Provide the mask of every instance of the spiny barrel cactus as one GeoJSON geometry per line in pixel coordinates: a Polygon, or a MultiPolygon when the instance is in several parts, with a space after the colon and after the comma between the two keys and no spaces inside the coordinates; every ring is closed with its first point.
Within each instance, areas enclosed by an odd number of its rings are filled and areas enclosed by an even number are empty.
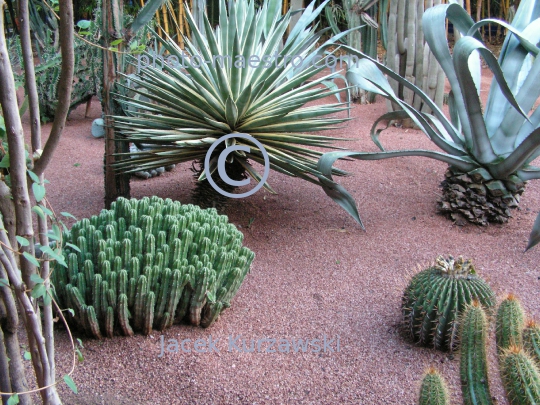
{"type": "Polygon", "coordinates": [[[415,342],[425,346],[430,346],[443,350],[455,350],[458,345],[458,319],[466,304],[470,304],[476,298],[485,308],[491,308],[495,303],[495,297],[493,292],[486,282],[477,275],[473,265],[470,260],[464,260],[461,256],[455,259],[450,255],[447,260],[443,256],[439,256],[433,265],[414,276],[405,291],[402,300],[402,311],[406,332],[415,342]]]}
{"type": "Polygon", "coordinates": [[[441,374],[437,372],[434,368],[429,368],[422,381],[419,397],[418,405],[449,405],[448,391],[446,383],[441,374]]]}
{"type": "Polygon", "coordinates": [[[493,403],[490,395],[488,379],[487,346],[488,324],[486,314],[479,302],[475,300],[471,305],[466,306],[462,316],[460,330],[460,341],[461,345],[460,352],[460,376],[464,405],[474,405],[478,404],[489,405],[493,403]]]}
{"type": "Polygon", "coordinates": [[[183,205],[168,199],[154,197],[138,200],[120,198],[112,204],[111,210],[103,210],[99,215],[77,222],[66,236],[64,254],[68,268],[57,265],[52,278],[57,301],[62,308],[72,308],[74,312],[68,319],[92,336],[99,338],[104,335],[111,337],[117,332],[130,337],[136,330],[148,335],[154,329],[161,330],[185,319],[193,325],[208,327],[216,320],[223,309],[228,307],[247,273],[254,258],[254,253],[242,245],[243,235],[224,215],[219,215],[215,209],[203,210],[193,205],[183,205]]]}
{"type": "Polygon", "coordinates": [[[522,332],[524,328],[525,316],[523,309],[519,301],[515,295],[509,294],[501,303],[497,312],[496,321],[496,336],[497,348],[499,352],[503,351],[513,345],[521,347],[523,342],[522,339],[522,332]]]}

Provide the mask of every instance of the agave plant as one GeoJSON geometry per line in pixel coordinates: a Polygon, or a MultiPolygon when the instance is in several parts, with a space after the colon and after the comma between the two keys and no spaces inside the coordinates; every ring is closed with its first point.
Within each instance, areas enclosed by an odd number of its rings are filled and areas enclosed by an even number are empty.
{"type": "MultiPolygon", "coordinates": [[[[426,10],[423,20],[424,34],[430,48],[444,70],[452,88],[449,96],[450,118],[446,116],[423,91],[375,60],[349,47],[342,48],[361,59],[354,74],[348,73],[349,81],[379,94],[400,106],[401,110],[384,114],[373,124],[371,138],[382,151],[377,153],[331,152],[324,155],[319,162],[319,169],[326,175],[320,179],[325,191],[361,224],[356,205],[348,192],[332,180],[330,169],[337,158],[349,157],[364,160],[375,160],[403,156],[423,156],[449,163],[449,168],[443,183],[444,195],[439,208],[454,215],[458,214],[475,223],[506,222],[510,214],[510,208],[517,206],[526,181],[540,178],[540,168],[531,166],[531,162],[540,154],[540,111],[535,104],[540,94],[540,58],[536,57],[539,52],[540,28],[540,1],[522,1],[512,25],[496,20],[485,20],[475,23],[461,6],[454,4],[440,5],[426,10]],[[425,150],[407,150],[385,151],[379,139],[382,129],[376,129],[380,121],[410,118],[441,151],[425,150]],[[508,34],[498,60],[482,43],[478,31],[483,25],[496,22],[507,28],[508,34]],[[426,114],[398,98],[389,84],[385,74],[401,83],[420,97],[424,103],[433,110],[433,114],[426,114]],[[494,75],[486,107],[482,106],[479,96],[480,84],[480,53],[494,75]],[[445,26],[447,17],[462,36],[456,43],[451,55],[446,38],[445,26]]],[[[540,240],[539,235],[532,234],[529,249],[540,240]]],[[[540,220],[536,220],[535,229],[540,229],[540,220]]]]}
{"type": "MultiPolygon", "coordinates": [[[[185,52],[170,39],[158,39],[166,51],[167,59],[178,63],[158,63],[144,67],[136,77],[129,77],[140,97],[117,96],[133,115],[128,117],[115,117],[115,126],[126,141],[151,147],[118,164],[117,168],[125,172],[136,172],[188,161],[202,161],[213,143],[224,135],[238,133],[250,135],[261,143],[268,154],[271,169],[318,184],[317,159],[322,153],[309,147],[331,147],[336,138],[314,135],[309,132],[333,128],[347,119],[325,117],[348,109],[344,103],[304,106],[310,102],[341,91],[322,86],[332,75],[313,78],[325,68],[325,49],[347,31],[317,47],[321,34],[311,24],[327,4],[328,0],[315,9],[314,2],[307,7],[283,44],[291,18],[290,12],[281,17],[281,2],[277,0],[265,0],[260,9],[256,9],[254,0],[229,0],[228,7],[220,0],[219,26],[213,29],[205,15],[203,35],[186,6],[186,17],[192,33],[191,40],[184,38],[186,46],[185,52]]],[[[230,155],[225,169],[232,179],[246,173],[259,182],[262,176],[251,166],[250,161],[264,164],[264,157],[261,151],[244,139],[231,137],[230,143],[221,143],[210,161],[210,174],[216,170],[219,153],[232,144],[250,147],[250,152],[236,151],[230,155]]],[[[198,172],[198,180],[206,182],[204,170],[198,172]]],[[[343,171],[335,169],[332,174],[345,175],[343,171]]],[[[266,182],[264,187],[273,192],[266,182]]]]}

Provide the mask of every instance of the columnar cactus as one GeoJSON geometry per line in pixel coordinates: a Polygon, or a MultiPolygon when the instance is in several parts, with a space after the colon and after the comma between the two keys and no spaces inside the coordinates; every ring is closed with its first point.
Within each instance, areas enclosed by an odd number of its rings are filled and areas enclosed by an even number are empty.
{"type": "Polygon", "coordinates": [[[207,328],[218,318],[221,311],[228,307],[247,273],[254,258],[254,253],[242,246],[243,234],[223,216],[213,209],[203,210],[193,205],[186,205],[156,197],[146,197],[140,200],[120,198],[112,204],[111,210],[104,210],[97,216],[77,222],[66,236],[64,252],[68,268],[57,265],[52,277],[57,300],[62,308],[73,308],[74,314],[70,321],[94,337],[112,336],[116,333],[131,336],[136,330],[148,335],[154,329],[161,330],[183,320],[207,328]]]}
{"type": "Polygon", "coordinates": [[[520,347],[512,344],[508,349],[504,349],[500,358],[500,367],[503,384],[507,393],[508,400],[511,405],[534,405],[540,403],[540,372],[534,362],[524,350],[520,347]]]}
{"type": "Polygon", "coordinates": [[[492,404],[491,396],[489,391],[487,353],[487,346],[488,324],[486,315],[479,302],[475,300],[472,304],[465,307],[461,321],[460,332],[461,347],[460,376],[464,405],[470,405],[481,404],[485,405],[492,404]]]}
{"type": "Polygon", "coordinates": [[[526,325],[525,329],[523,331],[523,344],[525,349],[536,362],[540,368],[540,326],[534,320],[529,320],[526,325]]]}
{"type": "Polygon", "coordinates": [[[522,332],[524,328],[525,316],[524,312],[518,299],[513,294],[509,294],[501,303],[497,312],[496,321],[496,336],[497,348],[499,352],[509,348],[514,345],[521,347],[523,342],[522,339],[522,332]]]}
{"type": "Polygon", "coordinates": [[[448,390],[444,378],[433,368],[429,368],[422,381],[419,397],[419,405],[449,405],[448,390]]]}
{"type": "MultiPolygon", "coordinates": [[[[535,405],[540,404],[540,373],[538,365],[535,361],[535,351],[534,347],[538,347],[538,326],[531,320],[523,330],[523,312],[515,296],[511,296],[502,302],[498,312],[498,318],[497,323],[503,323],[505,327],[500,329],[505,337],[497,337],[497,344],[502,341],[507,346],[499,347],[498,357],[501,376],[510,405],[535,405]],[[515,343],[523,341],[524,348],[515,343]]],[[[472,304],[467,306],[462,316],[460,329],[461,351],[461,365],[460,365],[462,389],[464,404],[489,405],[493,404],[493,400],[489,392],[487,358],[487,337],[489,329],[485,310],[476,299],[472,304]]],[[[439,402],[422,402],[422,395],[419,404],[435,404],[439,402]]],[[[436,375],[436,370],[431,373],[436,375]]]]}
{"type": "Polygon", "coordinates": [[[461,256],[455,260],[451,255],[446,259],[439,255],[434,265],[422,271],[414,276],[405,291],[402,300],[402,310],[406,332],[414,342],[444,350],[455,350],[458,345],[458,319],[466,304],[470,304],[474,300],[478,300],[485,308],[491,308],[495,303],[495,296],[488,284],[478,276],[470,260],[464,260],[461,256]]]}

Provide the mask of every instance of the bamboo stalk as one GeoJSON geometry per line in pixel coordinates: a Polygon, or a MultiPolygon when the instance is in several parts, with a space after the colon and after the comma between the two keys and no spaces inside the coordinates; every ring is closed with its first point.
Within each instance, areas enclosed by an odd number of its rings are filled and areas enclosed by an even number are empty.
{"type": "Polygon", "coordinates": [[[166,34],[169,34],[169,29],[168,14],[165,6],[163,5],[161,8],[163,20],[164,22],[164,30],[166,34]]]}

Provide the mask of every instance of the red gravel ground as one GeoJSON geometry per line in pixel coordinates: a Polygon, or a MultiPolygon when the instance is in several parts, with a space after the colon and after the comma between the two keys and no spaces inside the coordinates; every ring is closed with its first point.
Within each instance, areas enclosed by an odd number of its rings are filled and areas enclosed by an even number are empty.
{"type": "MultiPolygon", "coordinates": [[[[440,254],[463,255],[474,260],[480,274],[487,279],[499,297],[511,291],[517,294],[530,315],[540,320],[540,294],[539,247],[524,254],[527,239],[540,204],[540,181],[529,184],[514,218],[506,226],[458,227],[436,213],[436,205],[446,165],[426,158],[403,158],[374,162],[339,162],[339,166],[354,174],[340,181],[354,196],[367,229],[366,233],[316,186],[272,171],[269,182],[279,195],[261,191],[248,198],[233,201],[226,214],[245,234],[244,243],[257,254],[253,265],[232,305],[210,329],[178,326],[151,335],[98,340],[84,338],[84,362],[78,365],[73,377],[80,391],[76,396],[61,382],[60,388],[65,404],[415,404],[422,372],[433,364],[450,383],[453,404],[461,404],[457,359],[447,354],[409,344],[399,333],[401,294],[418,263],[424,266],[440,254]],[[265,338],[288,339],[333,339],[332,350],[316,353],[242,353],[229,349],[229,339],[240,336],[247,342],[265,338]],[[160,358],[160,339],[208,339],[211,334],[220,353],[167,353],[160,358]]],[[[78,218],[89,217],[103,209],[103,139],[94,139],[89,132],[92,120],[100,116],[99,101],[93,100],[90,118],[84,118],[84,106],[72,113],[55,158],[47,172],[49,200],[57,212],[68,211],[78,218]]],[[[155,195],[189,203],[193,184],[188,164],[152,180],[132,180],[132,198],[155,195]]],[[[346,127],[327,134],[351,139],[342,145],[357,151],[376,151],[368,133],[374,119],[386,111],[384,101],[352,108],[353,120],[346,127]]],[[[383,143],[392,149],[417,147],[434,148],[421,132],[394,128],[383,135],[383,143]]],[[[57,372],[61,376],[70,369],[70,344],[65,331],[56,332],[57,372]]],[[[491,389],[499,404],[506,404],[492,352],[491,389]]],[[[483,87],[483,95],[487,95],[487,81],[483,87]]]]}

